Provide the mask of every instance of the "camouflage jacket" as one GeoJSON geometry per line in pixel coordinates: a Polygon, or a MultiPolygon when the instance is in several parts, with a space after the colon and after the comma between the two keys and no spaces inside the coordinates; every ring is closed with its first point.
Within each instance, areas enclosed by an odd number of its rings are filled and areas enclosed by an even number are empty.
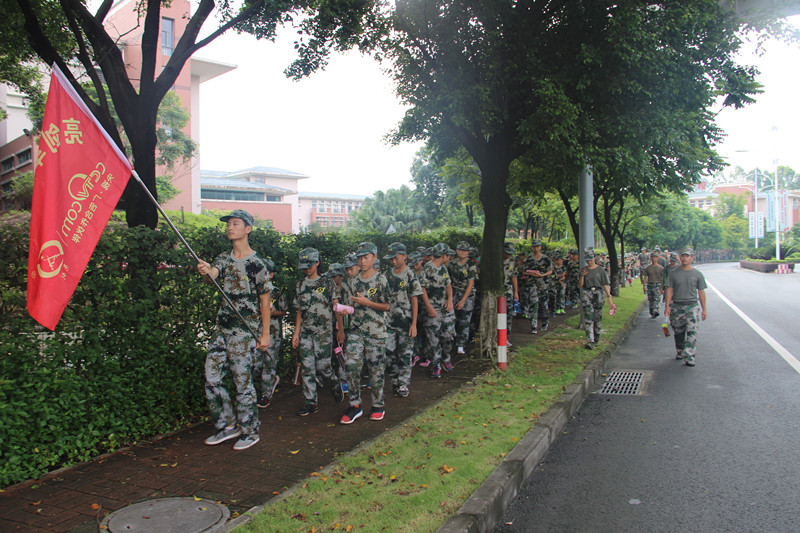
{"type": "MultiPolygon", "coordinates": [[[[286,298],[284,292],[280,289],[273,286],[270,294],[272,311],[284,312],[288,311],[286,298]]],[[[272,338],[282,337],[282,330],[283,316],[273,316],[270,320],[270,334],[272,338]]]]}
{"type": "Polygon", "coordinates": [[[419,281],[422,287],[424,287],[430,304],[435,310],[444,310],[447,302],[447,286],[451,285],[450,277],[447,268],[443,265],[437,268],[432,261],[425,264],[419,281]]]}
{"type": "MultiPolygon", "coordinates": [[[[419,281],[411,268],[407,268],[402,272],[396,275],[393,270],[388,273],[387,278],[389,289],[389,297],[390,309],[388,313],[388,325],[393,328],[404,330],[408,330],[411,324],[412,314],[412,297],[418,297],[422,294],[422,290],[419,281]]],[[[418,315],[421,303],[418,298],[418,315]]]]}
{"type": "Polygon", "coordinates": [[[457,259],[450,261],[447,267],[451,280],[453,291],[458,291],[464,293],[470,280],[474,282],[477,274],[475,267],[469,259],[462,265],[459,264],[457,259]]]}
{"type": "MultiPolygon", "coordinates": [[[[273,287],[269,279],[269,274],[267,268],[255,252],[243,259],[236,259],[231,252],[218,255],[214,260],[212,266],[220,272],[218,280],[221,286],[247,323],[256,334],[260,336],[262,327],[261,321],[259,296],[270,292],[273,287]]],[[[251,335],[233,309],[222,299],[217,316],[217,325],[218,331],[228,333],[240,333],[246,335],[251,335]]]]}
{"type": "MultiPolygon", "coordinates": [[[[549,257],[543,254],[542,254],[540,258],[536,259],[529,255],[523,264],[522,269],[523,272],[527,270],[537,270],[544,273],[552,269],[552,263],[549,257]]],[[[526,286],[535,285],[536,289],[540,291],[548,289],[550,284],[547,277],[536,278],[531,276],[526,276],[526,286]]]]}
{"type": "Polygon", "coordinates": [[[562,264],[561,268],[553,265],[553,271],[551,275],[551,288],[559,289],[565,287],[567,282],[567,275],[568,270],[566,264],[562,264]],[[566,275],[560,279],[562,273],[566,275]]]}
{"type": "Polygon", "coordinates": [[[363,279],[361,274],[342,282],[347,285],[347,291],[343,290],[349,301],[343,302],[349,305],[353,305],[355,309],[351,319],[350,332],[367,336],[372,338],[385,339],[387,335],[386,312],[376,310],[366,306],[354,304],[351,297],[359,294],[376,303],[389,303],[389,287],[387,279],[383,274],[377,272],[368,279],[363,279]]]}
{"type": "Polygon", "coordinates": [[[326,276],[320,276],[312,280],[305,278],[297,284],[294,305],[301,313],[301,328],[305,332],[317,335],[332,335],[333,313],[332,307],[333,301],[339,298],[338,292],[332,280],[326,276]]]}

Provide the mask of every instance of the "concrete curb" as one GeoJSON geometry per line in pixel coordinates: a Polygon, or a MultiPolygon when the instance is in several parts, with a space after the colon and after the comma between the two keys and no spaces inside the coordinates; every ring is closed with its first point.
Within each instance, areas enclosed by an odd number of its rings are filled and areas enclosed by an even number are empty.
{"type": "Polygon", "coordinates": [[[551,446],[597,381],[601,378],[607,361],[631,330],[647,301],[643,301],[603,351],[581,371],[575,381],[567,387],[561,397],[539,420],[476,491],[452,517],[439,529],[437,533],[480,533],[492,531],[500,521],[507,507],[530,477],[551,446]]]}

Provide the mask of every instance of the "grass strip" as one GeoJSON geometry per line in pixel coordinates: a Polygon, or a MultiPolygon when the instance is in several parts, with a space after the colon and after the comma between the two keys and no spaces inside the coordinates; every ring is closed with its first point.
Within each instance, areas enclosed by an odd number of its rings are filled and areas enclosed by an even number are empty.
{"type": "MultiPolygon", "coordinates": [[[[576,315],[567,319],[567,324],[525,346],[516,346],[506,371],[489,370],[437,404],[401,425],[337,460],[335,464],[313,473],[290,496],[267,507],[248,524],[238,528],[237,532],[280,532],[365,531],[434,532],[458,510],[526,433],[560,396],[562,392],[597,354],[598,350],[585,350],[585,333],[577,328],[580,317],[576,315]]],[[[620,296],[613,299],[618,308],[615,316],[604,315],[601,349],[622,327],[644,298],[635,285],[621,290],[620,296]]]]}

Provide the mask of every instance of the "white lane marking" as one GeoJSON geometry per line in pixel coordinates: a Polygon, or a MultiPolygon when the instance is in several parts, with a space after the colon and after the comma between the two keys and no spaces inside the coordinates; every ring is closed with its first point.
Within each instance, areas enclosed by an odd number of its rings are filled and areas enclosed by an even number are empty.
{"type": "Polygon", "coordinates": [[[800,373],[800,361],[796,358],[770,335],[751,319],[725,296],[710,282],[706,281],[707,285],[738,315],[791,366],[796,372],[800,373]]]}

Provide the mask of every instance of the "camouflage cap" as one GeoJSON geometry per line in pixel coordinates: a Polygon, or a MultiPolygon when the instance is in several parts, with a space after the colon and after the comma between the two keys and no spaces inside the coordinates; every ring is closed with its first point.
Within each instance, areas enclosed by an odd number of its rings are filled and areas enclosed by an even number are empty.
{"type": "Polygon", "coordinates": [[[550,258],[553,259],[563,259],[563,252],[559,249],[555,249],[550,254],[550,258]]]}
{"type": "Polygon", "coordinates": [[[416,250],[417,252],[424,255],[427,249],[425,246],[418,246],[416,250]]]}
{"type": "Polygon", "coordinates": [[[686,247],[681,251],[681,255],[686,255],[693,256],[693,249],[690,247],[686,247]]]}
{"type": "Polygon", "coordinates": [[[422,255],[418,252],[412,252],[412,253],[408,255],[408,257],[407,262],[408,266],[413,266],[422,261],[422,255]]]}
{"type": "Polygon", "coordinates": [[[659,254],[658,253],[654,251],[655,252],[651,252],[650,256],[651,258],[655,257],[659,257],[659,254]]]}
{"type": "Polygon", "coordinates": [[[319,261],[319,253],[317,249],[311,248],[306,248],[300,251],[299,256],[298,268],[303,269],[307,269],[312,267],[315,263],[319,261]]]}
{"type": "Polygon", "coordinates": [[[515,251],[515,247],[513,243],[509,242],[505,242],[503,247],[504,251],[504,253],[510,254],[514,254],[515,251]]]}
{"type": "Polygon", "coordinates": [[[596,255],[594,249],[590,247],[584,250],[584,254],[585,260],[593,259],[596,255]]]}
{"type": "Polygon", "coordinates": [[[237,209],[225,216],[220,217],[220,221],[224,222],[228,222],[232,218],[238,218],[244,221],[247,226],[252,226],[254,221],[253,216],[245,210],[237,209]]]}
{"type": "Polygon", "coordinates": [[[363,242],[358,245],[355,255],[359,257],[369,254],[373,254],[377,256],[377,247],[374,243],[368,242],[363,242]]]}
{"type": "Polygon", "coordinates": [[[531,247],[537,246],[541,246],[542,245],[541,240],[537,239],[532,239],[531,242],[531,247]]]}
{"type": "Polygon", "coordinates": [[[679,257],[677,253],[672,252],[671,254],[670,252],[670,258],[669,256],[670,261],[678,261],[679,257]]]}
{"type": "Polygon", "coordinates": [[[452,248],[448,246],[447,253],[447,255],[451,256],[455,256],[456,255],[456,251],[452,249],[452,248]]]}
{"type": "Polygon", "coordinates": [[[570,248],[569,250],[569,254],[578,255],[579,253],[578,249],[576,248],[570,248]]]}
{"type": "Polygon", "coordinates": [[[478,249],[475,247],[471,247],[469,251],[468,257],[470,258],[474,258],[478,256],[478,249]]]}
{"type": "Polygon", "coordinates": [[[655,246],[654,251],[659,251],[661,250],[659,246],[655,246]]]}
{"type": "Polygon", "coordinates": [[[384,257],[384,259],[389,260],[400,254],[407,255],[407,251],[406,247],[403,243],[397,242],[393,242],[395,243],[390,244],[388,248],[388,253],[384,257]]]}
{"type": "Polygon", "coordinates": [[[357,259],[356,254],[353,253],[346,255],[343,261],[343,267],[346,269],[350,268],[354,266],[357,266],[357,259]]]}
{"type": "Polygon", "coordinates": [[[471,249],[471,245],[468,242],[464,241],[460,241],[457,245],[456,249],[459,250],[464,250],[468,251],[471,249]]]}
{"type": "Polygon", "coordinates": [[[340,263],[333,263],[329,266],[328,273],[331,277],[336,276],[345,276],[345,270],[344,266],[340,263]]]}
{"type": "Polygon", "coordinates": [[[432,255],[436,257],[440,257],[447,254],[449,248],[447,244],[443,243],[438,243],[433,247],[432,251],[432,255]]]}
{"type": "Polygon", "coordinates": [[[434,247],[429,247],[427,248],[426,248],[424,253],[422,254],[428,256],[433,256],[434,254],[434,247]]]}
{"type": "Polygon", "coordinates": [[[275,264],[271,259],[267,258],[262,258],[263,262],[267,269],[270,273],[274,273],[276,271],[275,268],[275,264]]]}

